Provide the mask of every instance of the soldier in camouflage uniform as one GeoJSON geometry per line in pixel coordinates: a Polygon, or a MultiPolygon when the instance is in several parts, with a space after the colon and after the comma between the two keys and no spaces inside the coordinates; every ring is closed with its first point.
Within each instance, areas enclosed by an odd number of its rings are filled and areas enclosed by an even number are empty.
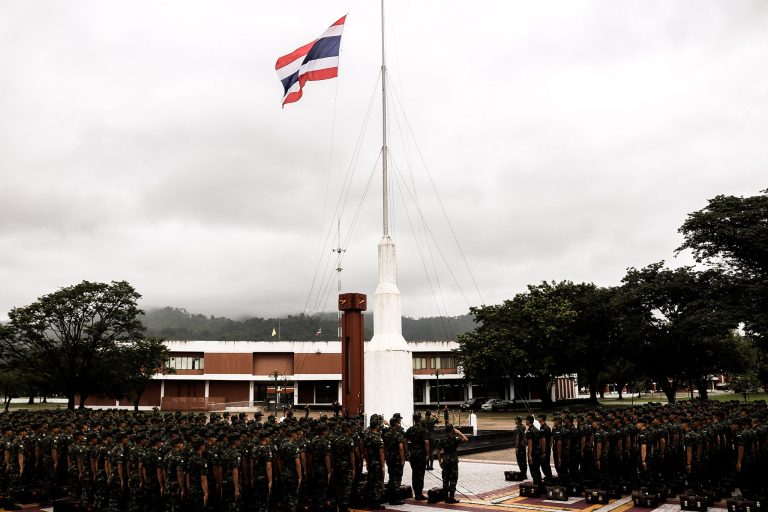
{"type": "Polygon", "coordinates": [[[160,452],[160,445],[163,441],[159,435],[153,435],[149,440],[148,446],[143,455],[142,472],[142,479],[144,483],[144,502],[148,512],[161,512],[162,497],[160,493],[160,485],[163,462],[162,456],[160,452]]]}
{"type": "Polygon", "coordinates": [[[430,445],[429,437],[422,425],[422,418],[421,413],[416,412],[413,416],[413,425],[407,430],[405,434],[408,444],[409,461],[412,473],[412,486],[416,500],[425,500],[428,498],[423,494],[424,484],[424,479],[430,445]]]}
{"type": "Polygon", "coordinates": [[[253,448],[251,457],[254,465],[255,508],[256,512],[267,512],[269,509],[270,498],[272,491],[273,479],[272,452],[270,446],[270,441],[268,432],[263,430],[259,432],[259,444],[253,448]]]}
{"type": "Polygon", "coordinates": [[[81,481],[81,495],[80,502],[84,505],[92,505],[94,497],[94,490],[96,467],[96,451],[98,440],[98,436],[95,432],[91,432],[86,436],[87,444],[82,447],[83,471],[81,481]]]}
{"type": "Polygon", "coordinates": [[[290,427],[287,438],[282,443],[280,449],[281,475],[282,495],[286,508],[287,512],[296,512],[298,507],[298,496],[301,488],[302,476],[301,451],[296,442],[298,429],[295,427],[290,427]]]}
{"type": "Polygon", "coordinates": [[[516,423],[514,431],[514,440],[516,457],[516,461],[523,479],[527,478],[528,468],[528,459],[526,454],[527,450],[527,445],[525,428],[522,417],[517,416],[515,420],[516,423]]]}
{"type": "Polygon", "coordinates": [[[541,433],[540,440],[542,457],[541,455],[541,469],[546,482],[551,482],[552,480],[551,462],[552,446],[552,431],[546,422],[546,414],[540,413],[537,417],[540,425],[539,429],[541,433]]]}
{"type": "Polygon", "coordinates": [[[146,438],[145,434],[139,434],[134,437],[134,442],[130,444],[126,447],[126,465],[128,476],[127,508],[128,512],[141,512],[144,506],[142,494],[143,488],[142,474],[143,468],[144,446],[146,443],[146,438]]]}
{"type": "Polygon", "coordinates": [[[187,491],[187,500],[184,509],[193,512],[203,512],[208,505],[209,495],[209,491],[207,475],[208,473],[207,463],[204,457],[205,447],[205,441],[201,438],[195,438],[192,443],[193,451],[186,462],[186,467],[185,471],[187,491]]]}
{"type": "Polygon", "coordinates": [[[109,489],[109,497],[108,512],[123,512],[126,507],[126,502],[128,487],[128,471],[126,461],[126,452],[128,440],[128,436],[126,432],[122,431],[115,436],[116,445],[110,450],[108,459],[110,470],[108,477],[109,489]]]}
{"type": "Polygon", "coordinates": [[[432,415],[431,411],[427,409],[422,425],[428,436],[429,442],[428,460],[426,470],[433,470],[434,455],[435,449],[434,436],[435,426],[439,421],[436,417],[432,415]]]}
{"type": "Polygon", "coordinates": [[[356,468],[355,457],[355,442],[351,435],[352,433],[352,425],[348,422],[342,423],[342,433],[335,438],[332,443],[334,488],[339,512],[347,512],[349,505],[352,487],[355,477],[356,468]]]}
{"type": "Polygon", "coordinates": [[[383,437],[386,461],[389,478],[387,485],[387,491],[390,499],[389,503],[393,505],[400,505],[405,503],[398,498],[398,492],[402,482],[403,473],[406,454],[404,435],[400,418],[394,417],[390,421],[390,428],[383,437]]]}
{"type": "Polygon", "coordinates": [[[539,430],[534,424],[534,417],[530,415],[526,417],[525,422],[527,429],[525,433],[527,452],[527,462],[531,472],[531,476],[534,484],[540,485],[542,481],[540,469],[541,463],[541,434],[539,430]]]}
{"type": "Polygon", "coordinates": [[[161,493],[164,497],[165,509],[166,512],[179,512],[183,510],[182,505],[182,500],[185,495],[185,486],[183,469],[184,463],[182,454],[182,450],[184,446],[184,440],[179,437],[173,437],[170,442],[172,449],[165,457],[163,461],[163,478],[161,484],[161,493]]]}
{"type": "Polygon", "coordinates": [[[468,438],[451,424],[445,426],[446,437],[440,441],[440,456],[439,460],[442,470],[443,487],[446,493],[446,503],[457,503],[460,501],[455,498],[456,486],[458,479],[458,446],[462,443],[467,442],[468,438]]]}
{"type": "Polygon", "coordinates": [[[380,426],[379,420],[377,416],[372,416],[370,423],[370,427],[368,432],[364,439],[365,460],[368,472],[366,487],[366,493],[371,502],[371,506],[376,508],[381,506],[383,491],[385,457],[385,453],[383,440],[379,432],[380,426]]]}
{"type": "Polygon", "coordinates": [[[326,499],[332,473],[331,456],[331,444],[328,438],[327,424],[321,423],[317,427],[317,434],[310,443],[309,448],[309,452],[311,461],[310,466],[310,470],[311,494],[317,506],[322,506],[326,499]]]}
{"type": "Polygon", "coordinates": [[[95,462],[93,492],[93,501],[94,507],[98,512],[103,512],[107,510],[109,492],[108,483],[107,461],[109,452],[108,447],[111,442],[111,434],[106,432],[100,436],[97,435],[97,442],[91,454],[92,459],[95,455],[95,462]]]}
{"type": "Polygon", "coordinates": [[[83,435],[82,431],[76,431],[73,440],[68,447],[68,483],[69,485],[68,496],[71,501],[78,501],[81,497],[82,493],[81,483],[84,467],[82,441],[83,443],[83,435]]]}
{"type": "Polygon", "coordinates": [[[221,505],[224,512],[239,512],[241,503],[241,491],[240,470],[241,458],[239,450],[240,435],[236,433],[230,433],[227,437],[230,446],[224,450],[221,455],[222,487],[221,505]]]}

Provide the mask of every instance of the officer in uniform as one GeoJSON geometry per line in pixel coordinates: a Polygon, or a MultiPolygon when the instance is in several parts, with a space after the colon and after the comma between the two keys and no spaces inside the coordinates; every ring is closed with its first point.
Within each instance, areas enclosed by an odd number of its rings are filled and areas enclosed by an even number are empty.
{"type": "Polygon", "coordinates": [[[525,427],[524,428],[522,417],[517,416],[515,420],[516,424],[514,437],[515,441],[516,460],[519,468],[522,475],[523,479],[527,479],[528,461],[526,454],[527,449],[527,445],[525,427]]]}
{"type": "Polygon", "coordinates": [[[364,439],[365,459],[368,470],[368,474],[366,487],[367,495],[371,501],[371,505],[375,508],[381,507],[383,492],[385,457],[384,442],[379,432],[380,426],[379,420],[377,416],[372,416],[370,423],[368,432],[364,439]]]}
{"type": "Polygon", "coordinates": [[[265,430],[259,431],[259,444],[253,448],[252,458],[254,465],[255,508],[257,512],[267,512],[269,509],[270,497],[272,492],[273,478],[273,468],[272,464],[273,458],[270,444],[269,433],[265,430]]]}
{"type": "Polygon", "coordinates": [[[445,429],[446,437],[440,442],[440,449],[439,460],[442,470],[443,487],[446,493],[446,503],[457,503],[460,501],[455,498],[456,485],[458,480],[458,447],[462,442],[467,442],[468,438],[451,424],[446,424],[445,429]]]}
{"type": "Polygon", "coordinates": [[[402,482],[403,473],[406,456],[406,452],[404,438],[404,433],[401,426],[401,419],[398,417],[393,417],[390,421],[390,428],[383,437],[386,461],[389,478],[387,485],[387,489],[391,505],[401,505],[405,502],[400,500],[397,495],[402,482]]]}
{"type": "Polygon", "coordinates": [[[225,512],[239,512],[240,508],[241,494],[240,469],[241,459],[239,450],[240,434],[234,432],[230,432],[227,437],[229,445],[223,452],[221,458],[222,486],[221,504],[222,508],[225,512]]]}
{"type": "Polygon", "coordinates": [[[542,413],[538,414],[539,428],[541,434],[541,440],[540,438],[542,456],[541,459],[541,469],[544,475],[545,481],[550,482],[552,481],[551,461],[552,447],[552,431],[546,422],[546,414],[542,413]]]}
{"type": "Polygon", "coordinates": [[[434,433],[435,427],[438,421],[436,417],[432,415],[431,411],[427,409],[423,423],[423,427],[427,433],[429,442],[428,460],[426,470],[433,470],[434,454],[434,433]]]}
{"type": "Polygon", "coordinates": [[[298,428],[291,426],[288,432],[288,436],[283,442],[280,449],[281,463],[281,479],[284,503],[288,512],[296,512],[298,507],[298,496],[301,488],[302,476],[302,471],[301,454],[300,449],[296,443],[298,428]]]}
{"type": "Polygon", "coordinates": [[[205,510],[208,505],[209,496],[208,475],[207,463],[204,456],[205,450],[205,441],[201,438],[195,438],[192,442],[193,451],[187,460],[185,473],[186,477],[187,495],[187,499],[185,509],[194,512],[201,512],[205,510]]]}
{"type": "Polygon", "coordinates": [[[319,423],[316,428],[317,434],[311,442],[309,447],[311,462],[310,466],[311,472],[312,497],[319,506],[325,502],[332,472],[331,461],[331,444],[328,438],[328,429],[326,423],[319,423]]]}
{"type": "Polygon", "coordinates": [[[408,448],[409,458],[412,474],[412,486],[416,500],[426,500],[427,498],[423,493],[425,472],[428,460],[430,449],[430,442],[429,437],[422,424],[422,414],[418,412],[413,415],[413,425],[406,431],[405,436],[408,442],[408,448]]]}
{"type": "Polygon", "coordinates": [[[534,484],[539,485],[542,483],[541,470],[540,472],[542,455],[541,444],[541,434],[538,428],[534,424],[534,417],[530,415],[526,417],[525,423],[527,428],[525,436],[527,451],[527,461],[531,471],[532,480],[534,484]]]}
{"type": "Polygon", "coordinates": [[[355,446],[355,442],[352,436],[352,425],[347,420],[342,425],[340,435],[336,436],[332,443],[334,488],[339,512],[347,512],[349,505],[352,487],[356,475],[355,446]]]}

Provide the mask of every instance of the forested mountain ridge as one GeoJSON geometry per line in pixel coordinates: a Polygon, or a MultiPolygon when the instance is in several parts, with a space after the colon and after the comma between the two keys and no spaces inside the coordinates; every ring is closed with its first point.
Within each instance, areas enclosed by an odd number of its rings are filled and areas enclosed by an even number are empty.
{"type": "MultiPolygon", "coordinates": [[[[141,319],[147,330],[148,335],[161,337],[171,340],[203,340],[256,341],[287,340],[297,341],[320,340],[336,340],[338,323],[336,313],[326,313],[314,318],[303,314],[292,315],[282,318],[267,318],[255,317],[242,320],[233,320],[229,318],[190,313],[182,308],[166,307],[146,311],[141,319]],[[273,337],[273,329],[277,332],[273,337]]],[[[457,335],[473,330],[475,326],[472,316],[468,314],[455,317],[426,317],[418,319],[403,317],[403,334],[406,340],[416,341],[447,340],[455,340],[457,335]]],[[[365,335],[368,340],[372,335],[373,314],[365,314],[365,335]]]]}

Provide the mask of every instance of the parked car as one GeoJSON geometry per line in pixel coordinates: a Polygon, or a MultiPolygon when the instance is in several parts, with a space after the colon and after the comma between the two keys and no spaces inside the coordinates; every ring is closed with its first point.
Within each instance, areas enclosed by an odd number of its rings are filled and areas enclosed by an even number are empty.
{"type": "Polygon", "coordinates": [[[487,401],[487,397],[476,397],[467,400],[460,405],[460,410],[465,411],[477,411],[481,410],[482,405],[487,401]]]}
{"type": "Polygon", "coordinates": [[[495,412],[500,410],[504,410],[504,411],[512,409],[513,405],[511,401],[499,399],[490,399],[482,405],[482,410],[495,412]]]}

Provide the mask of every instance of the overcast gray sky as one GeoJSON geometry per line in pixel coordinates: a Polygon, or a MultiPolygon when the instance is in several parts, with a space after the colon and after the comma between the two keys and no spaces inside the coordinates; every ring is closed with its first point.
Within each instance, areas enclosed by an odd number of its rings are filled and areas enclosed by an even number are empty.
{"type": "MultiPolygon", "coordinates": [[[[83,280],[128,280],[144,295],[143,307],[171,305],[202,313],[234,316],[303,312],[325,233],[364,120],[380,67],[377,1],[204,2],[196,0],[68,1],[4,0],[0,7],[0,315],[43,294],[83,280]],[[280,110],[281,86],[273,69],[276,58],[313,39],[347,11],[339,80],[307,84],[303,100],[280,110]]],[[[460,286],[455,284],[436,248],[414,241],[401,195],[395,182],[394,223],[404,315],[462,314],[480,301],[447,227],[414,143],[400,143],[406,117],[487,304],[501,301],[537,281],[557,279],[617,284],[627,268],[673,257],[684,217],[716,194],[752,195],[768,186],[768,3],[762,0],[514,1],[388,0],[388,62],[394,95],[391,129],[393,164],[418,192],[423,214],[460,286]],[[441,294],[434,275],[427,282],[419,247],[430,270],[434,259],[441,294]]],[[[372,294],[376,284],[376,245],[381,232],[380,176],[375,175],[344,260],[344,290],[372,294]]],[[[377,157],[381,119],[377,102],[367,125],[341,227],[346,233],[377,157]]],[[[332,296],[324,309],[335,310],[332,296]]],[[[681,255],[671,265],[690,261],[681,255]]]]}

